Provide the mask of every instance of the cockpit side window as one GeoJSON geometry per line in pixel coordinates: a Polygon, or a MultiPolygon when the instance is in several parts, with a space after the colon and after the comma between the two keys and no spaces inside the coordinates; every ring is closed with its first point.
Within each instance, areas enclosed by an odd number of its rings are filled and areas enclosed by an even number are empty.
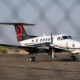
{"type": "Polygon", "coordinates": [[[58,37],[57,40],[62,40],[62,38],[60,37],[58,37]]]}
{"type": "Polygon", "coordinates": [[[63,39],[68,39],[68,36],[63,36],[63,39]]]}
{"type": "Polygon", "coordinates": [[[62,36],[63,39],[72,39],[72,37],[70,36],[62,36]]]}

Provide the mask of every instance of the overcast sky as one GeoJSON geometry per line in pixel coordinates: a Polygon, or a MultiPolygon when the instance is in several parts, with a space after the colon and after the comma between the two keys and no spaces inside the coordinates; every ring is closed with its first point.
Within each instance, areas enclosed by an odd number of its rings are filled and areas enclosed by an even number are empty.
{"type": "MultiPolygon", "coordinates": [[[[80,25],[79,27],[80,23],[80,7],[77,1],[78,0],[0,0],[0,22],[21,22],[32,23],[36,24],[35,27],[28,27],[30,26],[26,27],[25,25],[26,32],[29,34],[33,34],[39,36],[43,35],[44,32],[47,35],[52,34],[50,33],[57,34],[67,34],[71,35],[76,39],[80,41],[80,25]]],[[[0,43],[18,44],[17,43],[17,41],[14,28],[13,26],[4,26],[0,25],[0,43]]]]}

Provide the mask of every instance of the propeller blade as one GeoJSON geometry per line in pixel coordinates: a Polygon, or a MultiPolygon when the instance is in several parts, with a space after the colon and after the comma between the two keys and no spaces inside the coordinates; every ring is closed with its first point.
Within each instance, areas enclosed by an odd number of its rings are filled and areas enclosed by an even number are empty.
{"type": "Polygon", "coordinates": [[[51,34],[51,44],[53,44],[53,40],[52,33],[51,34]]]}

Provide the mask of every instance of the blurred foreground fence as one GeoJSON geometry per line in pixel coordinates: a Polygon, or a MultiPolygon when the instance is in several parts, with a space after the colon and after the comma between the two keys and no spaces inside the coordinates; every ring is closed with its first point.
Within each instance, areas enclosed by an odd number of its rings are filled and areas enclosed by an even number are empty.
{"type": "MultiPolygon", "coordinates": [[[[38,34],[42,34],[42,32],[47,33],[45,34],[50,34],[52,32],[53,34],[64,33],[70,34],[75,36],[75,38],[79,39],[80,37],[80,10],[80,0],[0,0],[0,22],[4,22],[2,21],[9,22],[15,22],[13,21],[21,22],[25,22],[36,23],[37,29],[34,28],[32,33],[38,34]]],[[[28,29],[30,30],[28,32],[32,31],[32,29],[28,29]]]]}

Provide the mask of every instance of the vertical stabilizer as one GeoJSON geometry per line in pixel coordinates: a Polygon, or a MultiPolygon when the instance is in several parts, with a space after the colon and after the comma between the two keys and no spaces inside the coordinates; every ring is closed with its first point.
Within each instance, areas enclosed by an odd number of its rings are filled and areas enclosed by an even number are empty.
{"type": "Polygon", "coordinates": [[[24,40],[28,38],[27,34],[23,26],[24,25],[18,24],[14,25],[15,27],[16,34],[18,41],[20,41],[24,40]]]}
{"type": "Polygon", "coordinates": [[[18,41],[22,41],[29,38],[23,26],[25,25],[26,26],[32,26],[36,24],[34,24],[22,23],[6,23],[2,22],[4,23],[0,23],[0,25],[14,25],[16,33],[16,34],[18,41]]]}

